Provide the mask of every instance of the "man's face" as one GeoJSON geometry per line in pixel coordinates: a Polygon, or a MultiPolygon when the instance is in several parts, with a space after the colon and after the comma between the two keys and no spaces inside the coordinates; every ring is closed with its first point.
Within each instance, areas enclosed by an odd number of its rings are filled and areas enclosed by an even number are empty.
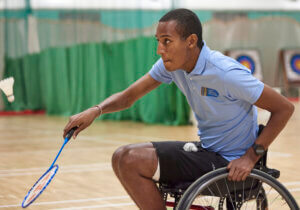
{"type": "Polygon", "coordinates": [[[156,32],[156,37],[158,41],[157,54],[159,54],[161,57],[163,61],[165,68],[169,71],[173,71],[179,69],[185,69],[185,67],[188,61],[189,53],[188,43],[186,39],[183,39],[180,35],[176,30],[176,28],[177,22],[173,20],[172,21],[164,22],[159,22],[156,32]]]}

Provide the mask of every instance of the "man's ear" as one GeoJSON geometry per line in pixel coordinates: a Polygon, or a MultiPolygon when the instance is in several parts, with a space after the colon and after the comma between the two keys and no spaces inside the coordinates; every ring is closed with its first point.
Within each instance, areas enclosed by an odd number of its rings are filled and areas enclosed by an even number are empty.
{"type": "Polygon", "coordinates": [[[193,48],[197,47],[198,37],[196,34],[192,34],[187,38],[188,46],[189,48],[193,48]]]}

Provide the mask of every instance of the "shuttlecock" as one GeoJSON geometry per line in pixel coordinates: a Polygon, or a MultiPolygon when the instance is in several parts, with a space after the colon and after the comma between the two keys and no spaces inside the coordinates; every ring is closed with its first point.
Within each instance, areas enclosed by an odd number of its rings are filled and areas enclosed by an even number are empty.
{"type": "Polygon", "coordinates": [[[12,77],[10,77],[1,81],[0,82],[0,88],[4,93],[6,95],[9,102],[13,102],[14,100],[13,90],[14,78],[12,77]]]}

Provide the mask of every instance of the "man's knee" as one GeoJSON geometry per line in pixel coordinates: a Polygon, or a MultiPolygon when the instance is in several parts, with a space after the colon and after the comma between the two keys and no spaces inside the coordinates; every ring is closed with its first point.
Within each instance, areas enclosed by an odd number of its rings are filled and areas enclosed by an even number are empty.
{"type": "Polygon", "coordinates": [[[129,168],[133,169],[142,161],[141,154],[141,149],[131,148],[132,147],[128,147],[126,148],[125,148],[121,158],[120,159],[120,168],[122,169],[129,168]]]}
{"type": "Polygon", "coordinates": [[[115,171],[118,170],[120,160],[123,154],[127,149],[128,151],[128,145],[124,146],[119,147],[113,154],[112,157],[112,164],[113,168],[115,171]]]}
{"type": "Polygon", "coordinates": [[[114,169],[118,169],[121,164],[123,165],[127,165],[131,163],[132,162],[135,155],[135,151],[133,151],[137,148],[141,148],[140,147],[134,144],[129,144],[131,145],[127,145],[119,147],[113,154],[112,159],[112,164],[114,168],[114,169]]]}
{"type": "Polygon", "coordinates": [[[112,157],[112,161],[113,167],[116,173],[126,172],[134,172],[138,171],[143,173],[144,174],[150,175],[155,172],[157,165],[157,159],[155,150],[152,145],[146,144],[144,145],[129,145],[123,146],[117,149],[114,153],[112,157]]]}

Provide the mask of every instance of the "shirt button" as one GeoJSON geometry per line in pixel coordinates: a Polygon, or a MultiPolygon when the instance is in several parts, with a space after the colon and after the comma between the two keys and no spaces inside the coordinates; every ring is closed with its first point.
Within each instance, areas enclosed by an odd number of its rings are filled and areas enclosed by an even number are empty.
{"type": "Polygon", "coordinates": [[[192,80],[192,78],[189,79],[192,80]]]}

